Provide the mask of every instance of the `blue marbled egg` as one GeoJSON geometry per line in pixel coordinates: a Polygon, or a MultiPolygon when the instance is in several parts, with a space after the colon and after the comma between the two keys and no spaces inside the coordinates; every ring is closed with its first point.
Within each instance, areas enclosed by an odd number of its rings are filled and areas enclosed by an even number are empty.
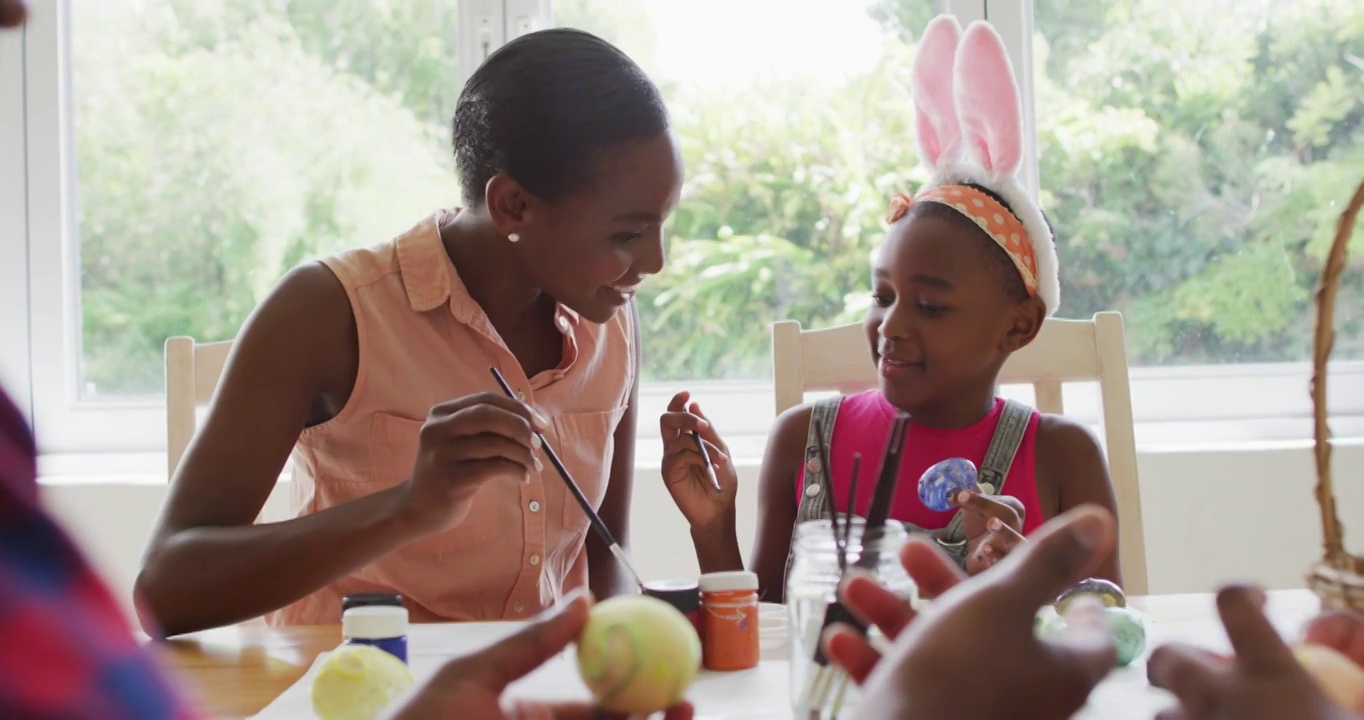
{"type": "Polygon", "coordinates": [[[950,458],[934,465],[924,472],[918,482],[918,491],[919,497],[925,506],[932,510],[941,512],[950,510],[955,507],[952,499],[957,493],[974,489],[978,484],[976,466],[969,460],[962,458],[950,458]]]}

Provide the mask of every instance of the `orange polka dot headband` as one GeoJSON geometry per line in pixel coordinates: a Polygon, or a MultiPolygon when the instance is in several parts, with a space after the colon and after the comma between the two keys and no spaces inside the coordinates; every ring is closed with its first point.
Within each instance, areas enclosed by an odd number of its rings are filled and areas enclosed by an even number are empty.
{"type": "Polygon", "coordinates": [[[1021,275],[1030,297],[1035,297],[1038,292],[1038,261],[1034,246],[1024,225],[1004,206],[988,195],[972,187],[952,184],[936,187],[925,191],[916,197],[901,193],[892,199],[887,220],[891,224],[902,218],[914,203],[933,202],[952,208],[978,226],[1006,252],[1021,275]]]}

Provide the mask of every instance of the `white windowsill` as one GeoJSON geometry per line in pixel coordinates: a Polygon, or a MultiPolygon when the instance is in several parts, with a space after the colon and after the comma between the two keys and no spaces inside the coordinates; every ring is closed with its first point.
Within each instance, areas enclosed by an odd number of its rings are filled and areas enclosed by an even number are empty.
{"type": "MultiPolygon", "coordinates": [[[[1312,408],[1308,391],[1310,370],[1306,364],[1136,368],[1130,373],[1137,444],[1140,453],[1246,452],[1312,447],[1312,408]]],[[[766,381],[705,381],[690,383],[649,384],[641,389],[636,466],[641,470],[657,469],[662,450],[655,423],[675,391],[689,389],[724,435],[739,467],[756,467],[761,459],[774,416],[772,385],[766,381]]],[[[39,462],[43,484],[121,483],[142,484],[166,483],[164,452],[144,448],[136,452],[95,452],[45,453],[39,462]]],[[[1364,445],[1364,361],[1344,361],[1331,365],[1329,384],[1331,402],[1330,426],[1338,445],[1364,445]]],[[[1098,429],[1099,407],[1096,386],[1079,383],[1064,386],[1065,414],[1098,429]]],[[[1031,387],[1002,387],[1002,394],[1031,403],[1031,387]]]]}
{"type": "MultiPolygon", "coordinates": [[[[86,454],[43,455],[39,464],[41,485],[159,485],[168,482],[164,468],[165,456],[158,453],[90,453],[86,454]]],[[[1214,442],[1153,444],[1138,447],[1139,454],[1177,455],[1184,454],[1269,452],[1300,449],[1307,452],[1312,446],[1311,439],[1282,439],[1278,440],[1247,440],[1214,442]]],[[[736,467],[756,470],[760,464],[760,453],[765,440],[764,436],[740,436],[731,444],[758,448],[758,453],[736,453],[736,467]]],[[[657,472],[659,451],[643,439],[637,451],[636,473],[657,472]]],[[[1349,425],[1357,431],[1353,436],[1345,436],[1337,430],[1336,447],[1364,447],[1364,418],[1353,418],[1349,425]]],[[[1343,424],[1333,421],[1332,427],[1337,428],[1343,424]]],[[[287,470],[280,479],[287,479],[289,474],[287,470]]]]}

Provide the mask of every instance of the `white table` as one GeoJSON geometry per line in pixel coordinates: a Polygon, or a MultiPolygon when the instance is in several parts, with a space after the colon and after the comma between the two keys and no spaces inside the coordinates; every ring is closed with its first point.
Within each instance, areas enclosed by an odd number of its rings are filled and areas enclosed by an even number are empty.
{"type": "MultiPolygon", "coordinates": [[[[771,720],[789,717],[789,667],[782,639],[769,632],[765,637],[764,659],[757,669],[734,673],[702,673],[687,695],[697,707],[697,718],[771,720]]],[[[1217,617],[1213,595],[1207,594],[1132,597],[1130,605],[1148,615],[1148,651],[1157,644],[1176,640],[1225,652],[1230,648],[1217,617]]],[[[415,625],[409,632],[410,664],[420,682],[447,660],[481,648],[521,627],[518,622],[415,625]]],[[[1126,668],[1116,670],[1099,687],[1076,718],[1102,720],[1148,719],[1171,703],[1167,693],[1148,687],[1143,658],[1126,668]]],[[[578,676],[572,652],[559,656],[508,690],[517,697],[553,700],[587,699],[588,693],[578,676]]],[[[1268,613],[1276,626],[1290,639],[1299,638],[1303,623],[1318,611],[1317,597],[1306,591],[1278,591],[1269,593],[1268,613]]],[[[313,670],[308,672],[256,717],[266,720],[313,718],[308,690],[313,670]]]]}

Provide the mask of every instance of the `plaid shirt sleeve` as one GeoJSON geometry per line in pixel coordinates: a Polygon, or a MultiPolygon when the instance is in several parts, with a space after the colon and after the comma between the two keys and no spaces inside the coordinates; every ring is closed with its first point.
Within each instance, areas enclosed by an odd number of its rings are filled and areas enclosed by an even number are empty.
{"type": "Polygon", "coordinates": [[[43,512],[38,503],[36,477],[36,447],[26,424],[7,397],[0,391],[0,718],[54,719],[178,719],[194,717],[128,627],[126,619],[110,593],[68,536],[43,512]]]}

